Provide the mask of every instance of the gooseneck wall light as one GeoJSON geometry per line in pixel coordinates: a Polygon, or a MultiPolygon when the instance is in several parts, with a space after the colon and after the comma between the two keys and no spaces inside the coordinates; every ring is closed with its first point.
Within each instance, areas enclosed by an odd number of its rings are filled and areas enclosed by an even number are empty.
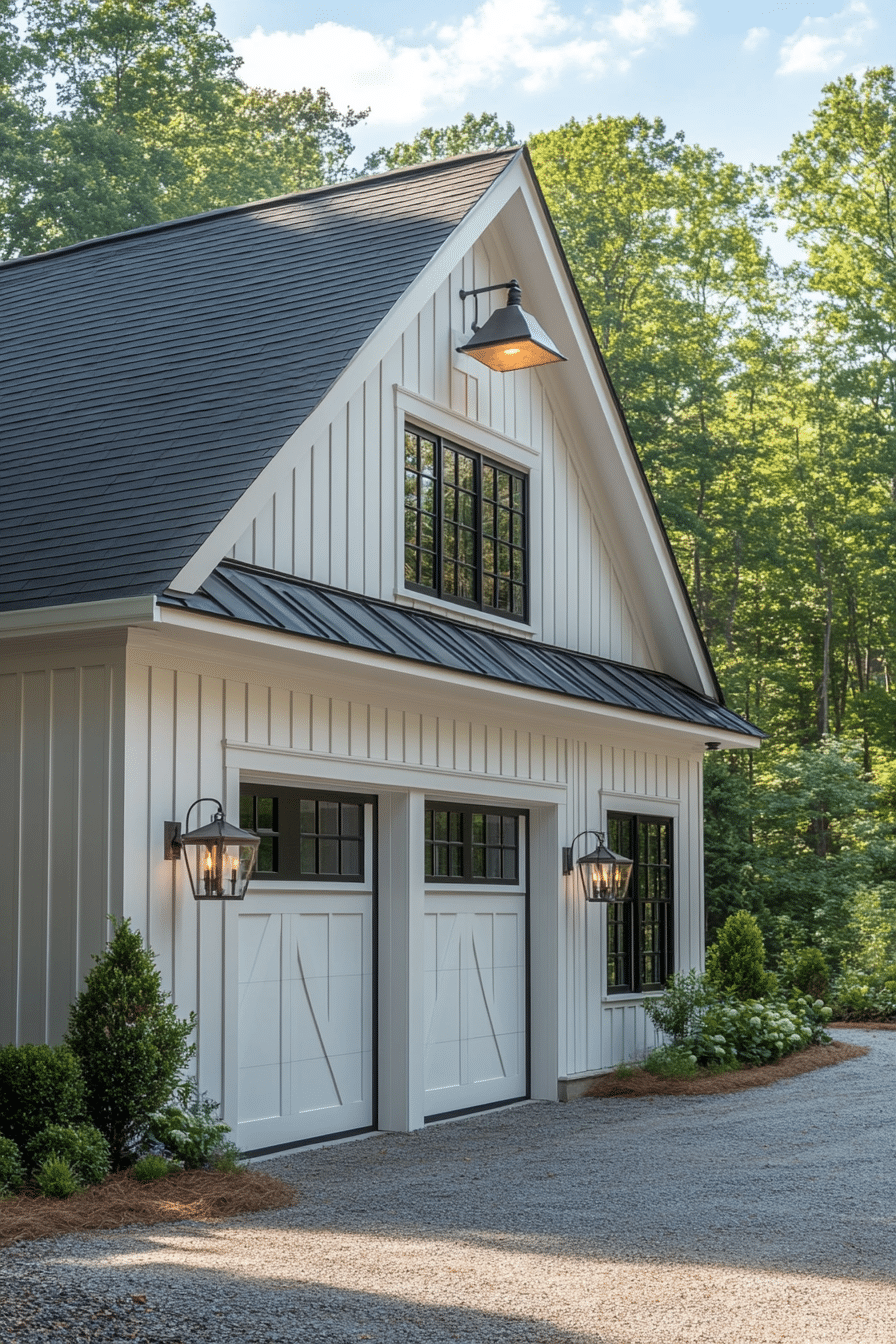
{"type": "Polygon", "coordinates": [[[179,822],[165,822],[165,859],[179,859],[183,854],[193,896],[197,900],[243,900],[255,866],[260,842],[260,836],[227,823],[221,803],[216,798],[200,798],[189,807],[183,829],[179,822]],[[191,812],[203,802],[213,803],[217,810],[207,825],[198,827],[192,831],[188,830],[191,812]]]}
{"type": "Polygon", "coordinates": [[[496,371],[505,372],[566,360],[536,320],[521,307],[521,289],[515,278],[507,282],[460,291],[461,300],[475,296],[476,304],[472,326],[473,335],[465,345],[457,347],[459,352],[467,354],[496,371]],[[496,310],[480,328],[478,324],[478,295],[500,289],[508,289],[507,306],[496,310]]]}
{"type": "Polygon", "coordinates": [[[593,902],[613,902],[626,899],[633,865],[633,860],[614,853],[605,845],[603,833],[587,830],[576,835],[571,844],[563,849],[563,871],[565,875],[572,873],[574,866],[578,868],[586,901],[593,902]],[[578,840],[589,834],[595,836],[598,843],[594,850],[583,855],[573,864],[573,850],[578,840]]]}

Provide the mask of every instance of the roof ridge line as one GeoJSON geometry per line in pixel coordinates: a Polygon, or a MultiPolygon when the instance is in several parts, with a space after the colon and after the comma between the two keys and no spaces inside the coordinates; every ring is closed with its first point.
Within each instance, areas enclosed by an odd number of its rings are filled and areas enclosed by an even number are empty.
{"type": "Polygon", "coordinates": [[[467,161],[505,156],[509,158],[521,152],[524,146],[517,145],[505,148],[482,150],[395,168],[385,172],[370,174],[282,195],[215,209],[84,240],[57,248],[0,261],[0,272],[17,267],[129,239],[197,225],[217,218],[276,207],[289,203],[361,188],[393,178],[437,171],[467,161]]]}

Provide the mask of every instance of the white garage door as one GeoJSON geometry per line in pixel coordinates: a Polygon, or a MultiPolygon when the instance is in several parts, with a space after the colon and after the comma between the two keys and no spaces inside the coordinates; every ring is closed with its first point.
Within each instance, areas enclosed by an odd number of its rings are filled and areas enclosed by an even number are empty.
{"type": "Polygon", "coordinates": [[[239,961],[239,1096],[236,1141],[245,1152],[286,1145],[367,1128],[373,1125],[373,918],[372,859],[373,806],[353,801],[299,798],[293,790],[266,791],[259,785],[254,808],[265,805],[264,820],[273,815],[275,827],[253,826],[263,834],[262,858],[277,874],[255,880],[238,917],[239,961]],[[299,867],[324,869],[295,879],[292,859],[296,854],[299,867]],[[277,842],[264,847],[264,837],[277,842]]]}
{"type": "Polygon", "coordinates": [[[427,808],[427,884],[425,900],[425,1114],[428,1119],[526,1097],[527,1093],[526,898],[522,859],[525,818],[512,814],[435,804],[427,808]],[[500,877],[500,884],[474,880],[483,876],[500,877]],[[484,840],[480,852],[476,852],[479,836],[484,840]]]}

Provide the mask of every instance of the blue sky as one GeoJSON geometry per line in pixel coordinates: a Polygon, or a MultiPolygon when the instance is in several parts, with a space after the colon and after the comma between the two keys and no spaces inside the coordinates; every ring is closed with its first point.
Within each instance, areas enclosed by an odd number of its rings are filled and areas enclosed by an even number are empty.
{"type": "Polygon", "coordinates": [[[243,75],[249,83],[282,89],[325,86],[339,107],[371,108],[367,123],[354,131],[359,158],[376,146],[407,138],[423,125],[444,125],[469,112],[493,111],[514,124],[520,136],[599,113],[661,116],[670,131],[683,130],[690,141],[717,147],[736,162],[771,162],[808,120],[824,83],[845,73],[896,61],[896,7],[891,0],[791,0],[712,3],[708,0],[506,0],[455,0],[425,9],[406,0],[385,0],[375,8],[356,0],[311,0],[303,5],[289,0],[222,0],[216,6],[220,26],[244,60],[243,75]]]}

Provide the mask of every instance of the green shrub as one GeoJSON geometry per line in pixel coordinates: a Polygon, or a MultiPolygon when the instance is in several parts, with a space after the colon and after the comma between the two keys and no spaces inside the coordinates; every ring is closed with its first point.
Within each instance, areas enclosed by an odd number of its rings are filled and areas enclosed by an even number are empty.
{"type": "Polygon", "coordinates": [[[49,1124],[76,1124],[85,1118],[85,1088],[79,1061],[66,1045],[52,1046],[38,1044],[27,1044],[18,1046],[10,1045],[0,1048],[0,1133],[15,1142],[22,1151],[26,1151],[33,1138],[49,1124]]]}
{"type": "Polygon", "coordinates": [[[656,1028],[677,1043],[687,1041],[697,1033],[705,1008],[715,1000],[715,994],[704,977],[693,970],[686,973],[670,974],[664,993],[659,997],[646,1000],[644,1004],[645,1013],[656,1028]]]}
{"type": "Polygon", "coordinates": [[[233,1174],[246,1170],[246,1165],[242,1158],[242,1153],[236,1144],[226,1143],[216,1151],[211,1160],[210,1165],[213,1170],[224,1173],[233,1174]]]}
{"type": "Polygon", "coordinates": [[[896,1017],[896,965],[890,965],[874,973],[847,969],[837,978],[832,987],[831,994],[835,1015],[840,1019],[857,1021],[888,1020],[896,1017]]]}
{"type": "Polygon", "coordinates": [[[34,1176],[35,1182],[43,1195],[58,1198],[69,1198],[80,1186],[80,1182],[71,1165],[66,1159],[51,1154],[43,1163],[34,1176]]]}
{"type": "Polygon", "coordinates": [[[697,1057],[688,1046],[674,1045],[665,1045],[653,1050],[644,1061],[643,1068],[654,1076],[667,1078],[680,1077],[693,1077],[698,1071],[697,1057]]]}
{"type": "Polygon", "coordinates": [[[146,1183],[160,1179],[181,1169],[179,1164],[170,1160],[159,1154],[146,1154],[137,1161],[131,1170],[131,1175],[139,1181],[146,1183]]]}
{"type": "Polygon", "coordinates": [[[826,999],[829,992],[829,973],[827,963],[823,954],[818,948],[808,947],[799,956],[793,973],[792,982],[796,989],[814,999],[826,999]]]}
{"type": "Polygon", "coordinates": [[[150,1118],[149,1132],[151,1137],[187,1168],[197,1168],[209,1164],[217,1153],[232,1146],[225,1143],[224,1136],[230,1132],[230,1127],[217,1118],[218,1103],[198,1094],[195,1084],[191,1083],[182,1088],[181,1105],[168,1105],[150,1118]]]}
{"type": "Polygon", "coordinates": [[[827,1038],[822,1031],[832,1012],[819,1000],[812,1001],[808,996],[796,996],[788,1001],[782,998],[742,1001],[734,997],[719,1001],[706,1011],[699,1034],[692,1041],[692,1050],[701,1065],[762,1065],[827,1038]]]}
{"type": "Polygon", "coordinates": [[[774,974],[765,970],[765,950],[763,937],[755,917],[746,910],[740,910],[729,916],[719,933],[716,943],[708,950],[706,960],[706,975],[709,985],[723,994],[733,996],[743,1001],[758,999],[773,993],[778,985],[774,974]]]}
{"type": "Polygon", "coordinates": [[[13,1140],[0,1136],[0,1198],[17,1193],[24,1183],[26,1174],[19,1147],[13,1140]]]}
{"type": "Polygon", "coordinates": [[[180,1021],[168,995],[162,991],[160,974],[154,966],[154,955],[144,947],[140,933],[132,929],[128,920],[113,922],[114,934],[104,953],[99,956],[71,1010],[66,1040],[81,1062],[85,1083],[88,1116],[109,1142],[112,1163],[116,1168],[124,1164],[127,1154],[144,1136],[151,1116],[169,1099],[195,1047],[187,1043],[195,1024],[195,1015],[180,1021]]]}
{"type": "Polygon", "coordinates": [[[95,1126],[86,1124],[79,1126],[49,1126],[39,1134],[29,1147],[29,1156],[32,1169],[40,1168],[49,1156],[64,1157],[83,1185],[100,1184],[109,1172],[110,1164],[109,1146],[105,1138],[95,1126]]]}

